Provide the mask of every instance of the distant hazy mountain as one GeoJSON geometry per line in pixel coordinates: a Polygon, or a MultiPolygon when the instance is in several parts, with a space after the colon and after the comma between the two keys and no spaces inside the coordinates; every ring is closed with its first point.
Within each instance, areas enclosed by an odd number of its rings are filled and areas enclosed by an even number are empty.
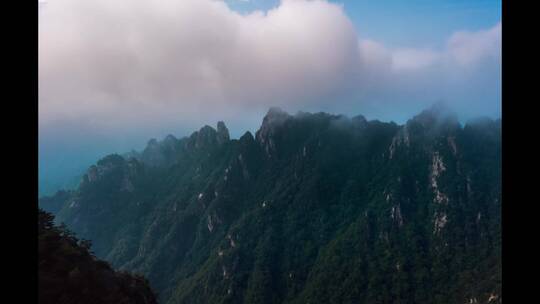
{"type": "Polygon", "coordinates": [[[461,126],[455,116],[436,106],[421,113],[403,125],[366,120],[362,115],[350,118],[322,113],[299,113],[293,116],[278,109],[270,109],[255,137],[248,132],[237,140],[231,140],[224,124],[220,122],[217,129],[207,126],[181,140],[170,135],[161,142],[152,139],[144,151],[105,157],[89,169],[77,190],[59,193],[55,197],[40,200],[41,207],[56,212],[58,219],[83,238],[92,240],[97,256],[111,262],[114,266],[144,274],[158,292],[162,303],[501,303],[501,120],[480,119],[461,126]]]}
{"type": "Polygon", "coordinates": [[[54,194],[58,191],[63,190],[73,190],[77,188],[82,178],[82,174],[80,175],[74,176],[70,178],[62,177],[64,178],[59,178],[43,177],[38,180],[38,196],[41,197],[54,194]]]}

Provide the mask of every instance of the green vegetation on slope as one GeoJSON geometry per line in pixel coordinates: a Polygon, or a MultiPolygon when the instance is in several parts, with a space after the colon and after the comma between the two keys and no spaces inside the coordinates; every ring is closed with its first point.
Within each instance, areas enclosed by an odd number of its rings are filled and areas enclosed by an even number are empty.
{"type": "Polygon", "coordinates": [[[150,142],[146,150],[131,157],[108,156],[89,169],[78,190],[39,202],[42,208],[48,208],[48,201],[63,201],[57,217],[83,237],[93,241],[96,254],[122,269],[143,273],[166,303],[501,303],[500,210],[501,204],[500,121],[481,120],[461,126],[454,116],[434,108],[422,112],[404,125],[365,120],[361,115],[351,119],[322,113],[302,113],[292,116],[277,109],[270,110],[255,137],[248,132],[238,140],[230,140],[223,124],[216,130],[207,126],[187,138],[150,142]]]}

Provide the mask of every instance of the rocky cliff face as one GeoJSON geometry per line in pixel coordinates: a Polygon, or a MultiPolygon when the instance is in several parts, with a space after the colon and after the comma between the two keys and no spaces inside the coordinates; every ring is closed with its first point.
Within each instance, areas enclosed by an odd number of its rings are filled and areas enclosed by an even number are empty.
{"type": "MultiPolygon", "coordinates": [[[[207,126],[185,138],[151,142],[142,154],[167,156],[129,158],[115,156],[102,161],[88,172],[85,183],[76,191],[64,196],[58,217],[83,237],[93,240],[96,254],[116,266],[145,274],[166,303],[469,303],[500,303],[500,208],[501,204],[500,169],[500,121],[480,120],[461,126],[454,115],[437,106],[421,113],[403,125],[367,120],[361,116],[350,118],[323,113],[290,115],[276,108],[269,110],[255,136],[248,132],[237,140],[231,140],[224,124],[218,123],[217,130],[207,126]]],[[[40,204],[47,209],[47,199],[40,204]]]]}

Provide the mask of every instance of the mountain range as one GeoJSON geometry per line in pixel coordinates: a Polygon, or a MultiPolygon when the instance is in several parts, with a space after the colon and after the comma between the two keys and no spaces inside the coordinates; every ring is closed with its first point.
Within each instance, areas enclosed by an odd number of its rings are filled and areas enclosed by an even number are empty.
{"type": "Polygon", "coordinates": [[[238,139],[231,139],[225,123],[219,122],[216,128],[205,126],[188,137],[178,139],[170,135],[160,141],[152,139],[143,151],[105,157],[88,169],[77,189],[64,191],[39,199],[40,207],[55,214],[57,222],[62,222],[84,239],[92,240],[95,254],[117,268],[145,275],[163,303],[502,303],[501,292],[501,119],[479,118],[462,125],[454,114],[438,104],[411,118],[403,125],[340,115],[301,112],[291,115],[277,108],[270,108],[256,134],[247,132],[238,139]]]}

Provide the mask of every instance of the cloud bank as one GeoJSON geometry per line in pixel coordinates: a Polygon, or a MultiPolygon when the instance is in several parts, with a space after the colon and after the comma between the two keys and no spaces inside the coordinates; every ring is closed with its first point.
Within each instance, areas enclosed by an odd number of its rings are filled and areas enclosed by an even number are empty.
{"type": "Polygon", "coordinates": [[[415,48],[390,49],[376,41],[362,38],[362,29],[355,29],[341,6],[323,1],[283,0],[277,8],[264,12],[258,11],[245,15],[233,11],[222,1],[200,0],[147,0],[113,1],[51,0],[40,8],[39,33],[39,129],[56,128],[63,121],[75,122],[103,130],[119,130],[156,129],[182,121],[189,125],[201,125],[201,121],[253,119],[248,113],[259,113],[271,106],[281,106],[288,110],[317,109],[354,114],[371,111],[376,115],[389,108],[394,109],[418,108],[442,99],[478,114],[496,114],[500,112],[501,24],[478,32],[459,31],[453,34],[443,49],[415,48]]]}

